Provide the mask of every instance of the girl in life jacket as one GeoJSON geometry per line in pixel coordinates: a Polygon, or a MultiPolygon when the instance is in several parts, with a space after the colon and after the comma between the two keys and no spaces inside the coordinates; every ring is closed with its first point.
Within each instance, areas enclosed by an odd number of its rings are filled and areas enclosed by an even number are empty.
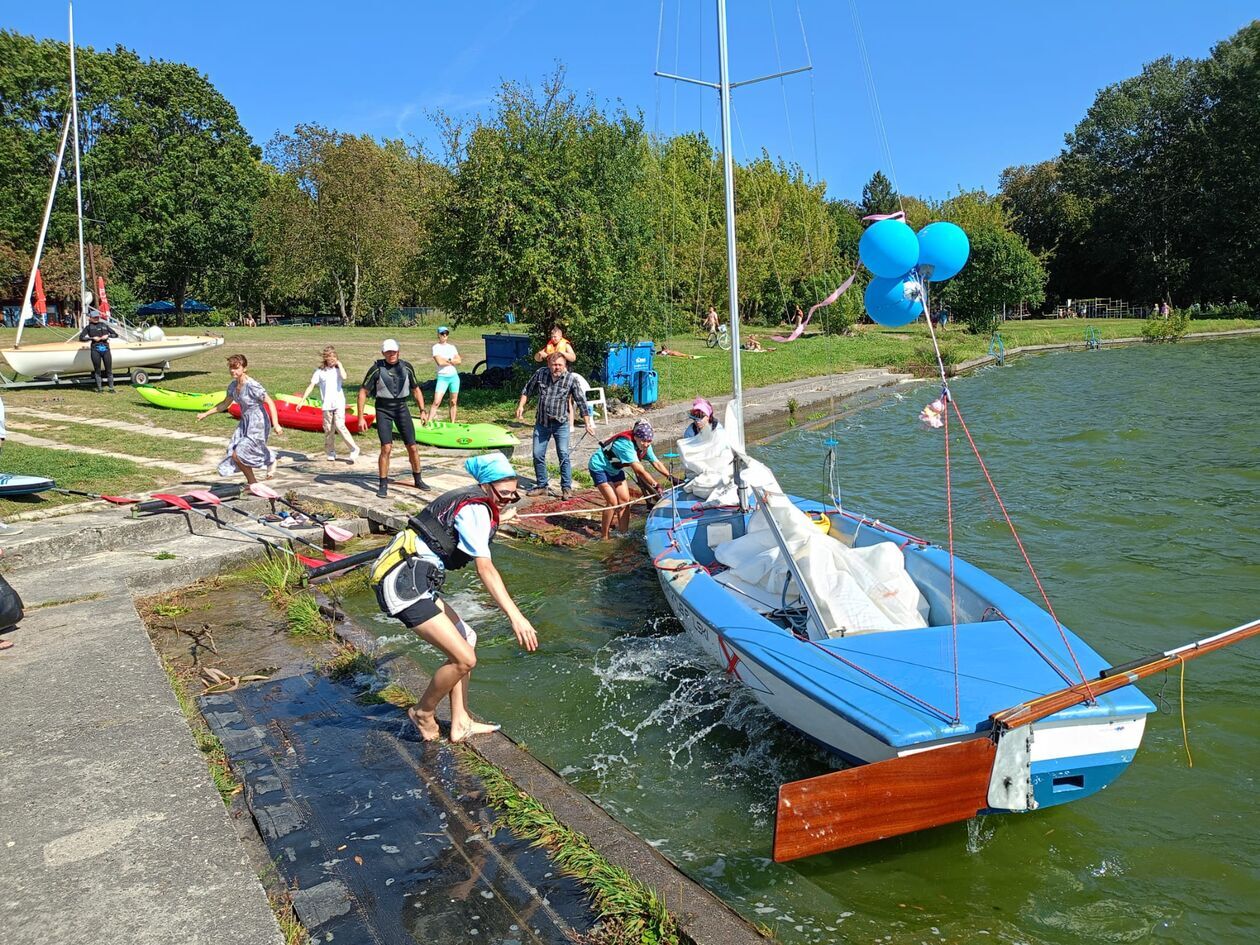
{"type": "Polygon", "coordinates": [[[407,713],[426,742],[440,737],[435,712],[440,701],[449,695],[451,712],[450,740],[457,743],[471,736],[498,730],[498,725],[474,721],[467,709],[469,678],[475,663],[476,633],[439,594],[447,572],[474,563],[481,582],[508,619],[519,644],[529,653],[538,648],[537,633],[511,597],[491,559],[490,548],[505,508],[519,499],[515,470],[501,452],[470,458],[464,465],[477,483],[438,495],[389,542],[372,565],[370,581],[382,609],[447,656],[418,702],[407,713]]]}
{"type": "Polygon", "coordinates": [[[654,436],[654,430],[649,422],[641,419],[629,430],[618,433],[600,442],[600,448],[594,452],[588,464],[588,470],[606,504],[602,517],[601,540],[608,540],[615,519],[619,532],[628,532],[630,513],[630,496],[625,470],[632,469],[644,493],[659,493],[658,483],[645,466],[645,461],[668,480],[677,481],[655,455],[651,446],[654,436]]]}

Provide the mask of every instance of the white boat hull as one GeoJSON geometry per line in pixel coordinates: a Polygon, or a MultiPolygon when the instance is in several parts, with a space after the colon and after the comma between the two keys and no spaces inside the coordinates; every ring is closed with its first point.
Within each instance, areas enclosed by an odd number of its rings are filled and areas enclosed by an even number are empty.
{"type": "MultiPolygon", "coordinates": [[[[0,355],[16,373],[30,377],[92,373],[90,352],[80,341],[25,345],[0,349],[0,355]]],[[[225,340],[217,336],[169,336],[157,341],[115,341],[111,343],[112,365],[115,370],[125,370],[137,367],[155,367],[220,347],[225,340]]]]}

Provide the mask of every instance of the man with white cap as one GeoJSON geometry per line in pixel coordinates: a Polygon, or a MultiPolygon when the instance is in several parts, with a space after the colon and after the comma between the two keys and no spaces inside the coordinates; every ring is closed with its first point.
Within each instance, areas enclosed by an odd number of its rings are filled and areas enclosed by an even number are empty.
{"type": "Polygon", "coordinates": [[[446,492],[431,501],[423,511],[414,515],[374,561],[369,579],[382,609],[446,655],[446,661],[434,672],[431,682],[409,714],[425,741],[438,739],[439,731],[435,715],[439,702],[449,694],[451,709],[451,742],[496,730],[498,725],[473,721],[467,707],[469,677],[476,664],[475,649],[477,634],[440,594],[447,572],[475,563],[476,571],[487,592],[509,620],[519,645],[530,653],[538,648],[537,634],[510,595],[491,559],[490,547],[506,507],[519,500],[515,470],[501,452],[471,457],[464,466],[477,483],[446,492]]]}
{"type": "Polygon", "coordinates": [[[377,495],[383,498],[388,495],[389,468],[395,427],[406,447],[415,487],[424,492],[429,488],[422,478],[420,462],[413,421],[409,412],[408,397],[414,398],[422,417],[425,413],[425,402],[414,369],[410,363],[400,358],[399,345],[395,339],[386,339],[381,346],[382,358],[374,362],[364,379],[358,394],[358,416],[363,417],[367,398],[371,396],[375,400],[376,426],[381,446],[378,462],[379,481],[377,495]]]}

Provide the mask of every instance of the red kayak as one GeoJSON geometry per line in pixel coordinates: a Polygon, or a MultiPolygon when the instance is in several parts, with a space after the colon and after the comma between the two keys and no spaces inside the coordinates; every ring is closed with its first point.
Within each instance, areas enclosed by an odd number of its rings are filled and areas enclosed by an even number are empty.
{"type": "MultiPolygon", "coordinates": [[[[279,422],[283,428],[319,432],[323,430],[323,412],[319,407],[310,405],[299,405],[280,400],[275,400],[279,422]]],[[[361,428],[355,408],[347,406],[346,425],[352,434],[364,431],[374,423],[375,415],[371,409],[366,407],[364,417],[366,424],[361,428]]],[[[240,406],[234,402],[229,405],[229,413],[234,417],[240,419],[240,406]]]]}

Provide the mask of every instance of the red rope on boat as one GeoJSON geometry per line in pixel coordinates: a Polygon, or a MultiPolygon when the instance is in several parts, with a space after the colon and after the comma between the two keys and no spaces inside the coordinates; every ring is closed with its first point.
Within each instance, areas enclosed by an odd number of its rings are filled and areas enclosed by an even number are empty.
{"type": "Polygon", "coordinates": [[[1038,576],[1022,541],[975,442],[956,403],[950,398],[948,405],[953,407],[954,411],[993,494],[1024,561],[1043,599],[1079,675],[1089,702],[1093,703],[1095,699],[1086,676],[1066,635],[1065,629],[1057,617],[1048,596],[1038,576]]]}
{"type": "MultiPolygon", "coordinates": [[[[952,503],[952,472],[950,452],[948,409],[944,414],[945,479],[946,491],[948,547],[950,586],[951,620],[951,635],[955,691],[955,721],[960,721],[960,683],[958,645],[957,601],[955,567],[955,554],[952,503]]],[[[950,397],[947,391],[943,396],[950,397]]]]}

